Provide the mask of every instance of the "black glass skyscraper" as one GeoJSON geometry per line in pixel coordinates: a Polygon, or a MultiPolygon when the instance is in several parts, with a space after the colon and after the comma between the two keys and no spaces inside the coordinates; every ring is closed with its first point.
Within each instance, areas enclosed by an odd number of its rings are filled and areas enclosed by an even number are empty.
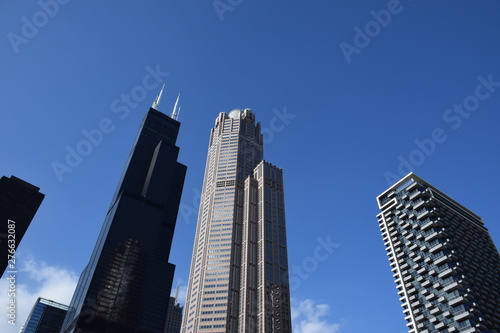
{"type": "Polygon", "coordinates": [[[176,144],[180,123],[176,121],[176,109],[170,117],[158,111],[158,97],[144,119],[124,172],[119,183],[90,260],[83,272],[78,283],[63,328],[64,332],[80,332],[155,333],[163,331],[166,318],[175,266],[168,262],[186,170],[185,166],[177,162],[179,150],[176,144]]]}
{"type": "Polygon", "coordinates": [[[44,198],[44,194],[40,193],[39,188],[20,179],[14,176],[8,178],[4,176],[0,179],[0,276],[4,273],[6,267],[9,259],[9,253],[10,246],[17,248],[40,205],[44,198]]]}

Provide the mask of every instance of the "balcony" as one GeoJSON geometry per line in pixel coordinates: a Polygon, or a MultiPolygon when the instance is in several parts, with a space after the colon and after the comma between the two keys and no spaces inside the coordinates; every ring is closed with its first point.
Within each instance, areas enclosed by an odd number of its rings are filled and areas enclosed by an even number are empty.
{"type": "Polygon", "coordinates": [[[437,265],[441,265],[441,264],[446,262],[451,261],[452,257],[453,256],[447,255],[443,255],[439,257],[435,260],[434,264],[437,265]]]}
{"type": "Polygon", "coordinates": [[[417,270],[417,273],[421,275],[428,272],[428,268],[424,266],[422,267],[421,268],[417,270]]]}
{"type": "Polygon", "coordinates": [[[418,263],[422,261],[424,259],[422,255],[418,255],[414,258],[414,262],[418,263]]]}
{"type": "Polygon", "coordinates": [[[421,207],[421,206],[425,204],[425,200],[423,199],[422,199],[418,200],[418,201],[414,203],[413,208],[416,210],[421,207]]]}
{"type": "Polygon", "coordinates": [[[453,317],[453,314],[448,310],[444,312],[443,315],[445,318],[449,318],[453,317]]]}
{"type": "Polygon", "coordinates": [[[436,316],[442,313],[443,312],[439,307],[436,307],[432,308],[429,312],[431,315],[436,316]]]}
{"type": "MultiPolygon", "coordinates": [[[[429,221],[421,226],[421,230],[425,231],[435,225],[435,221],[431,220],[430,218],[429,221]]],[[[427,210],[422,214],[417,217],[420,219],[424,217],[429,214],[430,214],[428,210],[427,210]],[[425,214],[426,213],[428,214],[425,214]]]]}
{"type": "Polygon", "coordinates": [[[473,317],[473,314],[468,311],[465,311],[458,314],[455,314],[454,319],[456,321],[462,321],[473,317]]]}
{"type": "Polygon", "coordinates": [[[407,293],[409,294],[407,295],[413,295],[417,294],[418,290],[414,287],[413,287],[409,289],[407,293]]]}
{"type": "Polygon", "coordinates": [[[444,270],[439,273],[438,277],[443,279],[446,278],[450,276],[454,273],[452,268],[448,268],[444,270]]]}
{"type": "Polygon", "coordinates": [[[422,287],[426,288],[431,285],[431,281],[427,280],[426,280],[421,283],[422,287]]]}
{"type": "Polygon", "coordinates": [[[446,292],[448,292],[453,291],[462,287],[462,285],[457,281],[455,281],[445,286],[443,290],[446,292]]]}
{"type": "Polygon", "coordinates": [[[445,328],[446,324],[443,322],[439,322],[438,324],[433,327],[438,330],[439,330],[443,328],[445,328]]]}
{"type": "Polygon", "coordinates": [[[445,247],[446,243],[439,243],[436,245],[432,246],[429,250],[429,252],[433,253],[433,254],[437,252],[438,251],[443,250],[445,247]]]}
{"type": "Polygon", "coordinates": [[[448,304],[451,306],[455,306],[466,302],[467,300],[462,296],[460,296],[455,298],[451,300],[450,300],[448,304]]]}
{"type": "Polygon", "coordinates": [[[418,316],[415,318],[415,320],[417,323],[421,323],[422,322],[426,320],[424,319],[426,319],[424,315],[423,314],[418,316]]]}

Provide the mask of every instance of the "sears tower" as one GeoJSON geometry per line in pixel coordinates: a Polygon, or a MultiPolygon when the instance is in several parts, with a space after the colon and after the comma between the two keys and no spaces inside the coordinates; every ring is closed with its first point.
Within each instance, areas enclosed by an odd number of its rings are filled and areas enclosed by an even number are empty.
{"type": "Polygon", "coordinates": [[[89,262],[81,275],[71,302],[63,327],[63,332],[88,333],[86,332],[149,333],[162,332],[165,324],[175,266],[168,262],[186,170],[185,166],[177,162],[179,151],[176,142],[180,124],[177,120],[178,111],[177,102],[170,117],[158,111],[161,91],[144,119],[105,219],[89,262]]]}

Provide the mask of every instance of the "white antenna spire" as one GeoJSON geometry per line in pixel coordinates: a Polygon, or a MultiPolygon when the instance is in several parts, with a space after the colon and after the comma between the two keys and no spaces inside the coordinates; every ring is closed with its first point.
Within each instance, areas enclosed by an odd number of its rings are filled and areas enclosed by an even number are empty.
{"type": "Polygon", "coordinates": [[[161,98],[165,85],[165,83],[164,83],[160,91],[152,105],[152,108],[158,111],[159,111],[159,106],[161,98]]]}
{"type": "Polygon", "coordinates": [[[180,281],[177,285],[175,294],[174,298],[175,300],[175,304],[179,304],[178,299],[178,295],[179,293],[180,281]]]}
{"type": "Polygon", "coordinates": [[[178,105],[180,98],[181,93],[179,91],[179,93],[175,102],[173,110],[171,116],[172,119],[177,120],[180,112],[180,106],[178,106],[178,105]]]}
{"type": "Polygon", "coordinates": [[[178,283],[176,289],[175,296],[176,301],[178,298],[179,291],[180,283],[178,283]]]}

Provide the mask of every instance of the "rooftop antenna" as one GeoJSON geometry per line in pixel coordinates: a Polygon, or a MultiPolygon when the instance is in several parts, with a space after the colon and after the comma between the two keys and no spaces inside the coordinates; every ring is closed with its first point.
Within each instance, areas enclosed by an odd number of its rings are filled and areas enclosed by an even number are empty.
{"type": "Polygon", "coordinates": [[[175,297],[174,296],[175,300],[175,303],[178,304],[177,300],[178,298],[180,283],[178,283],[176,288],[175,297]]]}
{"type": "Polygon", "coordinates": [[[178,106],[178,105],[180,98],[181,93],[179,91],[179,93],[175,102],[173,110],[171,116],[172,119],[177,120],[180,112],[180,106],[178,106]]]}
{"type": "Polygon", "coordinates": [[[152,105],[152,108],[158,111],[159,111],[159,106],[161,98],[165,85],[165,83],[164,83],[160,91],[152,105]]]}

